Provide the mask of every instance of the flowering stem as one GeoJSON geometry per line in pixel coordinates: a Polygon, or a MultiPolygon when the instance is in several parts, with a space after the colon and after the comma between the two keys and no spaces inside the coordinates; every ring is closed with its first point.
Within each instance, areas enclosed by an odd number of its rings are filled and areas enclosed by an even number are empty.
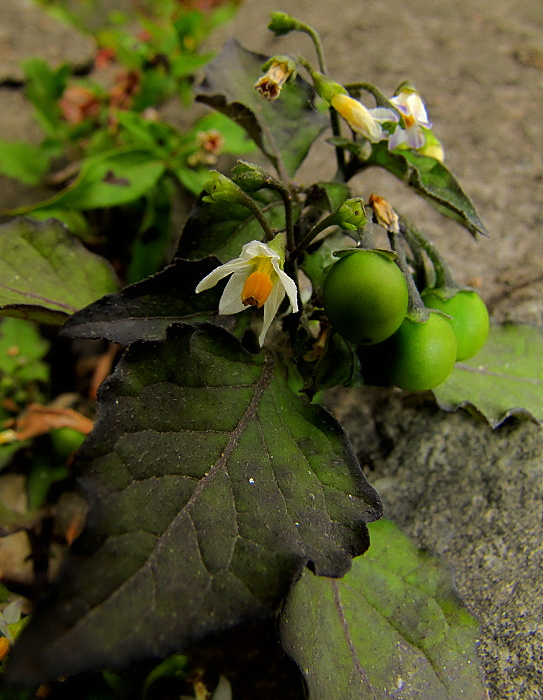
{"type": "MultiPolygon", "coordinates": [[[[329,110],[332,132],[334,137],[341,137],[340,122],[337,111],[332,107],[330,105],[329,110]]],[[[345,166],[345,155],[342,147],[336,146],[335,149],[336,159],[339,171],[341,172],[345,166]]],[[[312,78],[315,83],[316,72],[312,65],[303,57],[299,55],[298,59],[298,63],[304,66],[312,78]]],[[[322,75],[326,73],[324,61],[322,54],[319,58],[319,64],[322,75]]],[[[320,46],[320,42],[317,35],[315,35],[317,40],[320,46]]]]}
{"type": "Polygon", "coordinates": [[[274,237],[274,234],[259,206],[255,203],[253,199],[246,194],[240,189],[238,196],[239,203],[249,209],[253,214],[260,224],[265,233],[267,241],[271,241],[274,237]]]}
{"type": "Polygon", "coordinates": [[[270,177],[264,183],[269,187],[275,189],[280,195],[283,201],[285,213],[285,222],[287,242],[287,250],[290,251],[294,249],[295,245],[292,195],[291,191],[282,183],[274,178],[270,177]]]}
{"type": "Polygon", "coordinates": [[[302,239],[294,249],[290,252],[289,259],[295,259],[311,242],[315,237],[327,227],[337,223],[337,218],[336,212],[332,213],[314,225],[302,239]]]}
{"type": "Polygon", "coordinates": [[[325,75],[327,71],[321,42],[318,34],[313,28],[306,24],[297,20],[297,29],[308,34],[312,41],[314,45],[316,52],[320,71],[325,75]]]}
{"type": "Polygon", "coordinates": [[[372,95],[378,107],[384,107],[390,109],[402,119],[402,116],[395,106],[388,99],[385,95],[372,84],[364,82],[358,82],[356,83],[349,83],[344,86],[349,93],[358,93],[362,90],[372,95]]]}

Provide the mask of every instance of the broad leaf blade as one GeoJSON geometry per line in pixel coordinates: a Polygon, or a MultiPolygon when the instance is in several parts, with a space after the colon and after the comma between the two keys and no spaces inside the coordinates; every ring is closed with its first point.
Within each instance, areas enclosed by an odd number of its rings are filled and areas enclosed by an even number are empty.
{"type": "Polygon", "coordinates": [[[195,293],[196,284],[219,264],[217,258],[207,258],[199,261],[174,260],[172,264],[152,277],[124,288],[118,292],[107,295],[74,314],[64,325],[61,334],[69,337],[102,338],[124,345],[140,340],[160,340],[165,338],[167,328],[175,322],[191,322],[207,320],[212,313],[216,312],[222,290],[219,286],[199,294],[195,293]]]}
{"type": "Polygon", "coordinates": [[[58,221],[52,220],[37,222],[21,218],[0,226],[0,315],[16,317],[54,325],[63,323],[67,317],[104,294],[113,291],[117,285],[114,272],[108,262],[84,248],[80,242],[71,236],[58,221]]]}
{"type": "Polygon", "coordinates": [[[487,419],[492,427],[497,427],[510,416],[524,417],[539,423],[543,423],[543,334],[540,329],[522,324],[507,323],[503,325],[491,326],[489,337],[484,347],[475,357],[457,364],[449,378],[433,391],[440,406],[447,410],[462,408],[474,408],[487,419]]]}
{"type": "Polygon", "coordinates": [[[377,165],[389,171],[437,207],[441,213],[463,225],[467,230],[475,236],[479,234],[487,236],[488,232],[478,215],[472,202],[464,192],[453,174],[441,163],[435,159],[428,156],[421,155],[408,149],[404,150],[388,151],[386,143],[373,145],[371,158],[365,163],[366,168],[369,164],[377,165]]]}
{"type": "Polygon", "coordinates": [[[269,57],[246,50],[234,40],[229,40],[220,54],[207,65],[204,82],[197,88],[197,99],[225,114],[241,125],[278,170],[285,169],[287,175],[292,176],[306,157],[312,143],[327,125],[325,116],[316,111],[313,103],[314,93],[309,84],[299,79],[284,86],[280,98],[272,102],[264,100],[253,87],[255,82],[262,74],[262,66],[269,57]]]}
{"type": "Polygon", "coordinates": [[[370,526],[371,546],[365,555],[354,560],[352,570],[340,581],[316,577],[306,571],[294,587],[282,614],[282,635],[285,648],[300,666],[308,683],[311,700],[329,700],[336,697],[345,700],[384,700],[389,698],[447,700],[462,698],[481,700],[488,698],[478,667],[475,647],[478,625],[462,606],[452,585],[449,571],[439,560],[416,548],[391,521],[381,521],[370,526]]]}
{"type": "Polygon", "coordinates": [[[153,187],[165,171],[165,164],[151,152],[139,149],[125,148],[103,154],[87,159],[78,176],[68,187],[49,199],[13,210],[9,213],[14,215],[27,213],[35,210],[64,209],[85,210],[122,205],[137,199],[153,187]]]}
{"type": "Polygon", "coordinates": [[[379,498],[366,481],[346,436],[331,415],[292,394],[281,369],[270,356],[250,355],[226,331],[209,325],[196,328],[178,326],[171,328],[166,342],[133,344],[102,391],[97,426],[80,450],[79,473],[91,507],[87,529],[74,547],[56,599],[36,613],[11,660],[12,680],[28,683],[87,668],[121,665],[140,657],[163,656],[180,649],[209,632],[272,614],[303,567],[310,564],[319,575],[342,576],[350,568],[351,557],[367,548],[366,522],[380,516],[379,498]]]}
{"type": "MultiPolygon", "coordinates": [[[[176,253],[179,257],[191,259],[214,255],[223,263],[239,256],[242,246],[249,241],[262,239],[264,234],[261,226],[252,213],[246,208],[240,205],[221,202],[216,203],[204,202],[200,200],[193,209],[184,227],[176,253]]],[[[265,189],[251,195],[254,200],[262,209],[263,214],[272,229],[282,230],[285,225],[285,215],[282,201],[276,193],[265,189]]]]}

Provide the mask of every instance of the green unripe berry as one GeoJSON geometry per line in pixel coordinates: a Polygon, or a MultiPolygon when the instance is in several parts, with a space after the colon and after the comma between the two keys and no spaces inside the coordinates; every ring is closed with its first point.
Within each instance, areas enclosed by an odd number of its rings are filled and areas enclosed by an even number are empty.
{"type": "Polygon", "coordinates": [[[77,450],[86,437],[86,435],[70,427],[64,427],[60,428],[55,428],[50,431],[50,436],[53,447],[58,456],[63,458],[67,458],[77,450]]]}
{"type": "Polygon", "coordinates": [[[452,371],[456,358],[457,346],[455,334],[451,326],[443,316],[431,312],[428,320],[423,323],[416,322],[406,317],[395,334],[380,346],[382,350],[379,359],[385,376],[390,383],[405,390],[415,391],[432,389],[442,383],[452,371]]]}
{"type": "Polygon", "coordinates": [[[454,331],[457,341],[457,361],[464,360],[476,355],[483,346],[487,338],[489,330],[489,315],[485,303],[477,293],[469,290],[461,290],[449,299],[444,299],[437,291],[427,291],[422,294],[423,301],[427,307],[436,309],[445,313],[452,317],[448,320],[454,331]]]}
{"type": "Polygon", "coordinates": [[[325,279],[323,290],[324,309],[332,326],[346,339],[358,345],[371,345],[382,342],[397,330],[405,316],[408,304],[408,294],[406,281],[401,271],[392,259],[385,254],[378,251],[357,250],[340,258],[330,269],[325,279]]]}

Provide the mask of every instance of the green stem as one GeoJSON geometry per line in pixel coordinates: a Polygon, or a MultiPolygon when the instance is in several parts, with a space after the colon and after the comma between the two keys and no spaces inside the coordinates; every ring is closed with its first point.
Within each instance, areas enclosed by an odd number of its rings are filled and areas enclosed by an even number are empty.
{"type": "Polygon", "coordinates": [[[319,35],[313,28],[308,25],[297,20],[299,32],[300,31],[304,32],[309,35],[314,45],[316,52],[320,71],[325,74],[327,73],[326,65],[324,57],[322,46],[319,35]]]}
{"type": "Polygon", "coordinates": [[[293,197],[291,191],[281,182],[271,177],[265,180],[266,186],[279,192],[283,202],[285,213],[285,223],[287,242],[287,250],[290,251],[294,249],[295,245],[294,223],[293,212],[293,197]]]}
{"type": "Polygon", "coordinates": [[[356,83],[349,83],[344,86],[349,93],[349,94],[359,92],[362,90],[372,95],[375,100],[375,102],[378,107],[385,107],[390,109],[397,114],[397,116],[401,118],[402,116],[396,108],[382,92],[372,84],[364,82],[358,82],[356,83]]]}
{"type": "MultiPolygon", "coordinates": [[[[340,122],[337,111],[332,107],[330,106],[329,110],[331,123],[332,131],[334,137],[340,137],[341,135],[340,122]]],[[[344,149],[339,146],[335,146],[335,152],[338,170],[341,174],[344,172],[346,163],[344,149]]]]}
{"type": "Polygon", "coordinates": [[[440,288],[453,289],[458,288],[448,267],[444,259],[432,243],[425,238],[420,232],[400,221],[400,230],[405,235],[406,239],[411,246],[413,241],[418,246],[426,252],[434,268],[435,274],[435,287],[440,288]]]}
{"type": "Polygon", "coordinates": [[[404,275],[407,284],[409,301],[408,306],[407,315],[418,322],[426,322],[429,317],[429,311],[425,305],[416,286],[407,261],[405,251],[399,234],[389,231],[389,238],[393,249],[397,255],[396,263],[404,275]]]}
{"type": "Polygon", "coordinates": [[[261,209],[254,201],[254,200],[240,189],[239,194],[239,203],[249,209],[253,214],[260,224],[265,233],[267,241],[274,239],[274,233],[264,216],[261,209]]]}
{"type": "Polygon", "coordinates": [[[289,256],[290,259],[295,259],[311,242],[318,234],[328,227],[336,223],[337,219],[336,212],[332,213],[314,225],[303,237],[295,248],[291,252],[289,256]]]}
{"type": "MultiPolygon", "coordinates": [[[[329,110],[332,132],[334,137],[340,137],[341,135],[340,121],[337,111],[330,105],[329,110]]],[[[300,56],[297,58],[299,64],[303,66],[307,70],[315,85],[315,83],[318,77],[318,74],[310,63],[304,58],[304,57],[300,56]]],[[[343,150],[340,146],[336,146],[335,149],[336,159],[339,171],[342,172],[345,166],[345,155],[343,150]]],[[[325,74],[325,69],[322,62],[319,60],[322,75],[325,74]]]]}

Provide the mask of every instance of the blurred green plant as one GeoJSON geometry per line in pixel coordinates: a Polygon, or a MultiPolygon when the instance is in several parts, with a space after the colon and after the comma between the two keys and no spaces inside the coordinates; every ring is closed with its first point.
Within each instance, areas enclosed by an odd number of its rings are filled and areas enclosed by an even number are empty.
{"type": "MultiPolygon", "coordinates": [[[[200,50],[203,41],[216,28],[231,18],[238,4],[231,0],[209,3],[166,1],[136,6],[137,29],[127,16],[111,13],[106,22],[92,33],[97,45],[92,72],[85,77],[73,76],[67,64],[54,68],[38,57],[24,62],[26,92],[45,136],[40,144],[0,141],[0,172],[30,185],[45,183],[59,191],[47,199],[3,212],[10,215],[24,214],[37,220],[53,217],[65,223],[74,234],[113,260],[122,279],[130,283],[154,273],[166,260],[176,237],[173,216],[173,201],[180,190],[197,197],[210,167],[216,164],[221,154],[248,153],[254,148],[244,131],[234,122],[217,113],[183,118],[190,125],[181,131],[161,118],[159,107],[172,98],[180,99],[179,110],[185,113],[193,102],[192,87],[196,73],[213,56],[200,50]],[[119,237],[118,228],[121,220],[132,222],[119,237]]],[[[81,20],[76,3],[46,3],[76,24],[81,29],[81,20]]]]}

